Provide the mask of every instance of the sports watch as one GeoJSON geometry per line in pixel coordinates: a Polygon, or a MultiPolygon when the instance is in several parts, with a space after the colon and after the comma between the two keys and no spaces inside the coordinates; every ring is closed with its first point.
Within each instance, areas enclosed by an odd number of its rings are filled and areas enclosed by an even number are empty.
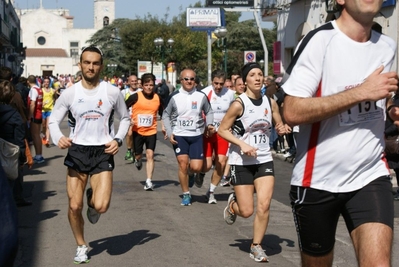
{"type": "Polygon", "coordinates": [[[121,147],[123,142],[122,140],[118,138],[114,138],[114,139],[118,144],[119,147],[121,147]]]}

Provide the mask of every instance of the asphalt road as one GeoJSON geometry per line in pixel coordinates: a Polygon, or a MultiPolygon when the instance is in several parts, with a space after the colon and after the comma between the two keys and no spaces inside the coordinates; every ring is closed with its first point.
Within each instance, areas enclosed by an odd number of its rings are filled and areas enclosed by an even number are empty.
{"type": "MultiPolygon", "coordinates": [[[[154,180],[155,188],[151,193],[143,190],[145,179],[145,165],[141,171],[137,171],[133,164],[124,160],[125,145],[115,159],[114,184],[111,207],[107,213],[103,214],[97,224],[91,225],[85,217],[85,236],[90,248],[91,266],[259,266],[248,255],[251,241],[253,217],[246,219],[238,218],[234,225],[228,226],[223,219],[223,212],[228,196],[232,191],[230,187],[218,188],[215,195],[218,201],[216,205],[206,204],[204,195],[209,185],[211,175],[207,173],[203,189],[192,187],[193,202],[192,206],[184,207],[180,205],[181,190],[177,177],[177,166],[174,154],[168,142],[159,139],[157,144],[154,180]]],[[[67,218],[67,198],[65,186],[66,167],[62,164],[66,151],[53,146],[43,149],[46,162],[27,171],[25,178],[25,194],[34,204],[29,207],[19,208],[19,217],[20,247],[15,266],[21,267],[66,266],[74,266],[73,261],[76,246],[67,218]]],[[[263,246],[270,258],[269,266],[300,266],[300,256],[288,197],[289,183],[292,165],[275,156],[276,181],[268,229],[263,242],[263,246]]],[[[334,266],[357,266],[350,239],[341,219],[337,231],[334,266]]],[[[395,231],[394,252],[399,251],[399,203],[395,202],[395,231]]],[[[399,259],[395,254],[393,266],[399,266],[399,259]]]]}

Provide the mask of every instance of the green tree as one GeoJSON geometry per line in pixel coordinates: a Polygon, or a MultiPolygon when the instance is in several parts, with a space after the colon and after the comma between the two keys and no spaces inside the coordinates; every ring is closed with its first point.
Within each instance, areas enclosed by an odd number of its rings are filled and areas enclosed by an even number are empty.
{"type": "MultiPolygon", "coordinates": [[[[163,63],[174,62],[178,73],[185,68],[192,68],[202,80],[207,80],[207,33],[202,31],[194,31],[186,26],[186,10],[180,7],[181,14],[170,19],[167,11],[164,17],[160,18],[149,13],[140,18],[133,19],[117,19],[111,24],[96,32],[87,43],[100,46],[104,52],[105,64],[104,74],[111,75],[111,70],[106,66],[110,63],[119,65],[116,70],[117,75],[124,74],[137,73],[137,60],[158,62],[162,61],[161,54],[155,50],[154,39],[160,37],[164,39],[165,45],[169,38],[174,38],[174,45],[171,51],[166,52],[163,63]]],[[[240,12],[225,12],[226,27],[228,31],[226,39],[227,43],[227,74],[239,73],[243,62],[243,54],[245,50],[257,50],[257,60],[263,59],[263,50],[259,35],[254,20],[239,22],[240,12]]],[[[223,67],[223,49],[216,41],[212,47],[212,63],[213,69],[223,67]]],[[[269,54],[269,62],[272,62],[273,43],[276,38],[276,26],[273,30],[263,29],[268,48],[269,54]]],[[[193,7],[202,7],[201,2],[197,2],[193,7]]]]}

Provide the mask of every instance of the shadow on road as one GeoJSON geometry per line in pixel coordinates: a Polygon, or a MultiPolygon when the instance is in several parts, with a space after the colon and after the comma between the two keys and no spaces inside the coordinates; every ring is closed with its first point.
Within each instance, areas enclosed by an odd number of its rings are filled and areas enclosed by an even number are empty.
{"type": "MultiPolygon", "coordinates": [[[[279,254],[282,252],[282,248],[281,244],[286,244],[283,246],[288,247],[295,247],[295,243],[294,241],[289,239],[281,238],[279,236],[271,234],[267,234],[264,238],[262,244],[263,249],[265,249],[268,256],[271,256],[279,254]]],[[[237,247],[242,251],[250,253],[249,252],[252,241],[251,239],[235,239],[236,243],[235,244],[231,244],[229,245],[233,247],[237,247]]]]}
{"type": "Polygon", "coordinates": [[[143,244],[157,238],[161,236],[161,235],[153,233],[149,233],[149,230],[138,230],[127,234],[110,237],[97,240],[90,242],[89,244],[92,249],[88,253],[89,256],[94,256],[99,254],[106,250],[109,255],[120,255],[125,253],[132,249],[134,246],[143,244]]]}

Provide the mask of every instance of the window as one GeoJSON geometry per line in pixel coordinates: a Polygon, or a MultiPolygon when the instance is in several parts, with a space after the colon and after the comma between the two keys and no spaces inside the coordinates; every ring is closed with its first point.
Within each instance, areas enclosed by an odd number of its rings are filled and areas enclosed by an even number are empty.
{"type": "Polygon", "coordinates": [[[39,37],[38,37],[37,41],[39,45],[43,45],[47,42],[46,41],[45,37],[41,36],[39,37]]]}
{"type": "Polygon", "coordinates": [[[105,26],[109,25],[109,17],[105,16],[103,19],[103,26],[105,26]]]}

